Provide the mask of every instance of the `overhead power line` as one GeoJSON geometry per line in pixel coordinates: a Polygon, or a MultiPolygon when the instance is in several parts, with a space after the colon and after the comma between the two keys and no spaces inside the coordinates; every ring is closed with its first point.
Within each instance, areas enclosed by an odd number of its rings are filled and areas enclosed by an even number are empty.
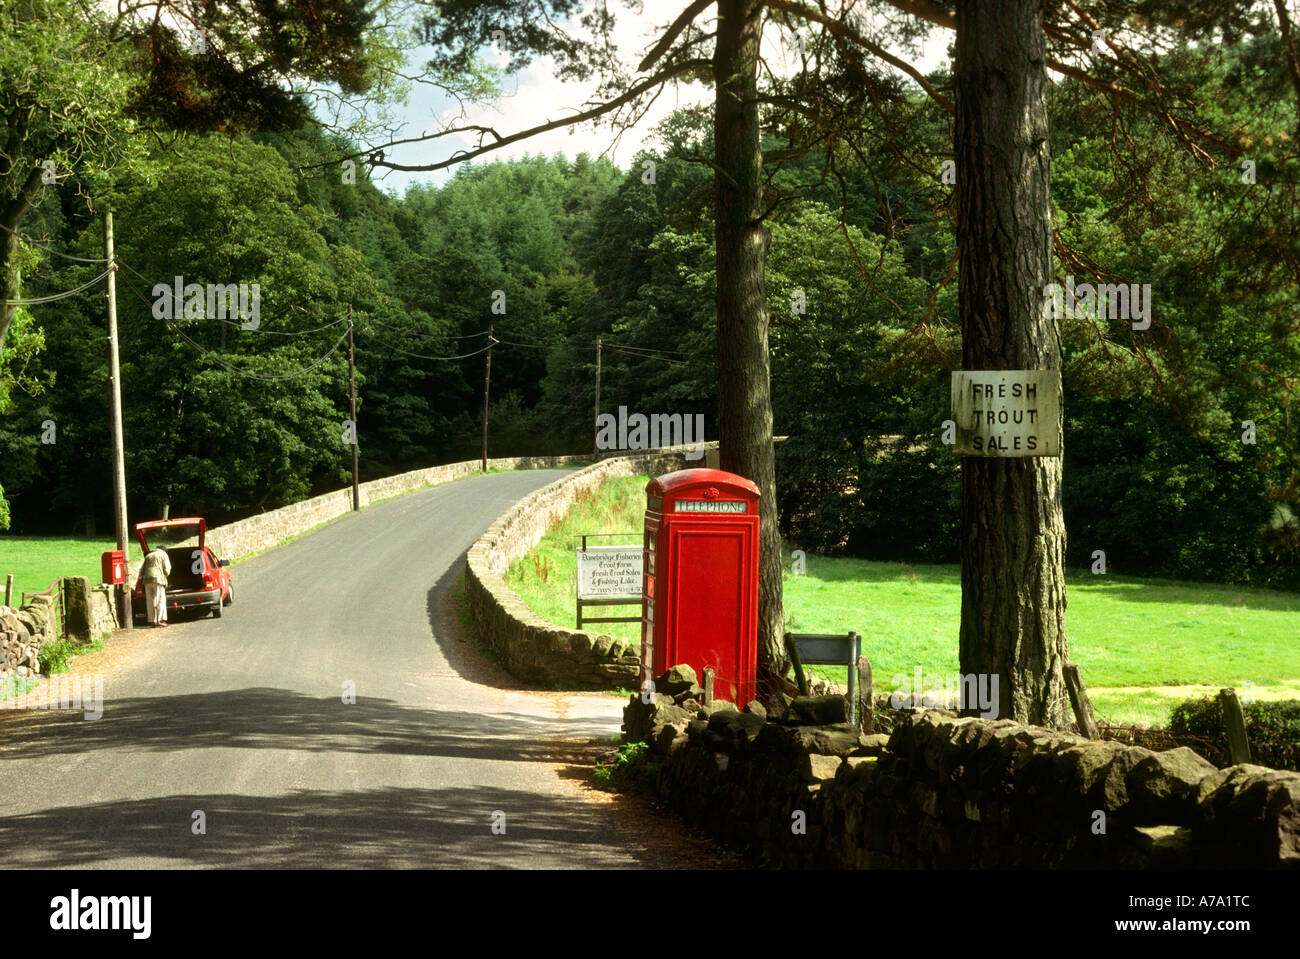
{"type": "MultiPolygon", "coordinates": [[[[318,368],[330,358],[339,348],[347,337],[347,331],[344,332],[327,353],[308,366],[287,374],[269,376],[250,372],[228,363],[217,353],[208,349],[197,343],[184,332],[169,321],[163,320],[166,327],[219,366],[236,375],[265,382],[279,382],[300,377],[318,368]]],[[[148,306],[149,301],[134,283],[124,278],[129,288],[148,306]]]]}
{"type": "MultiPolygon", "coordinates": [[[[212,317],[217,321],[232,326],[237,327],[246,332],[269,335],[294,336],[311,334],[322,331],[347,322],[347,314],[341,314],[338,318],[322,326],[310,329],[285,331],[246,326],[242,323],[221,317],[212,317]]],[[[150,282],[150,278],[117,257],[114,261],[129,270],[147,284],[150,282]]]]}
{"type": "Polygon", "coordinates": [[[682,351],[670,350],[665,350],[620,344],[613,344],[606,342],[605,345],[611,346],[627,350],[634,350],[642,352],[658,354],[670,354],[680,356],[686,355],[682,351]]]}
{"type": "Polygon", "coordinates": [[[316,333],[346,323],[348,318],[342,315],[341,317],[322,326],[304,330],[285,331],[266,329],[260,327],[247,327],[243,323],[215,316],[216,321],[232,326],[237,327],[246,332],[269,335],[294,336],[316,333]]]}
{"type": "Polygon", "coordinates": [[[479,355],[491,349],[493,345],[501,341],[491,339],[487,345],[479,349],[469,353],[453,356],[432,356],[403,350],[392,346],[384,341],[377,338],[372,334],[368,334],[380,345],[394,352],[410,357],[435,361],[451,361],[464,359],[479,355]]]}
{"type": "Polygon", "coordinates": [[[111,270],[106,270],[99,275],[74,289],[42,297],[14,300],[0,300],[0,305],[11,306],[29,306],[50,303],[77,295],[106,278],[111,270]]]}
{"type": "Polygon", "coordinates": [[[448,340],[468,339],[480,337],[487,334],[486,330],[475,333],[457,335],[439,334],[433,331],[405,329],[380,322],[373,317],[369,317],[369,322],[373,325],[391,332],[415,335],[422,333],[429,335],[436,335],[448,340]]]}
{"type": "Polygon", "coordinates": [[[17,231],[0,224],[0,228],[16,236],[26,243],[43,251],[75,262],[99,264],[105,264],[109,261],[105,258],[92,258],[80,257],[65,253],[37,242],[17,231]]]}
{"type": "MultiPolygon", "coordinates": [[[[659,360],[680,365],[692,365],[687,361],[673,358],[665,354],[672,351],[662,351],[646,350],[642,353],[640,349],[605,343],[604,346],[638,359],[648,359],[659,360]]],[[[545,344],[506,340],[500,340],[501,345],[526,347],[540,349],[572,349],[583,350],[590,347],[573,347],[563,343],[545,344]]]]}
{"type": "Polygon", "coordinates": [[[293,379],[313,371],[326,362],[340,347],[347,338],[347,331],[344,332],[326,354],[310,365],[288,374],[270,376],[254,373],[241,369],[226,362],[217,354],[196,343],[178,328],[174,327],[171,322],[164,320],[167,327],[218,365],[237,375],[266,382],[277,382],[293,379]]]}
{"type": "Polygon", "coordinates": [[[691,364],[684,360],[674,359],[668,356],[662,355],[637,353],[622,347],[614,346],[607,343],[602,345],[607,349],[611,349],[637,359],[645,360],[646,359],[657,360],[674,364],[691,366],[691,364]]]}

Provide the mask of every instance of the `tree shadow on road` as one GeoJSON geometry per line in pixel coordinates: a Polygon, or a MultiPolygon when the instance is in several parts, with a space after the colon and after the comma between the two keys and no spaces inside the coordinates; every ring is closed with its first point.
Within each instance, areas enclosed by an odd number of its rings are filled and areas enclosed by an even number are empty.
{"type": "Polygon", "coordinates": [[[6,866],[22,868],[82,868],[133,857],[163,858],[182,868],[614,868],[679,866],[619,834],[602,808],[578,798],[546,796],[517,790],[479,786],[437,789],[395,788],[354,791],[297,790],[284,796],[263,797],[228,794],[187,794],[51,808],[0,819],[0,847],[6,866]],[[204,811],[206,835],[192,834],[193,811],[204,811]],[[493,819],[496,812],[504,813],[504,834],[493,834],[493,819]]]}
{"type": "Polygon", "coordinates": [[[157,697],[112,698],[109,687],[99,720],[86,720],[82,710],[29,710],[0,712],[0,756],[11,759],[83,754],[104,749],[175,751],[208,748],[276,749],[547,762],[564,761],[574,741],[601,736],[603,728],[589,717],[560,718],[513,713],[482,713],[403,706],[391,700],[360,696],[355,704],[344,704],[340,696],[317,698],[290,690],[265,687],[157,697]]]}

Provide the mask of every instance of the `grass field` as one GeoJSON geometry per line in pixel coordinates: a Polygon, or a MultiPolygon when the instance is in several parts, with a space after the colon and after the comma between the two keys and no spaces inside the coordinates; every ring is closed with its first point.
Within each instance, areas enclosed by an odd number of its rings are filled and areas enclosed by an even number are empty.
{"type": "MultiPolygon", "coordinates": [[[[1068,604],[1066,618],[1071,660],[1080,665],[1098,715],[1113,721],[1146,721],[1163,724],[1175,703],[1229,685],[1250,688],[1258,699],[1300,699],[1300,595],[1265,590],[1163,580],[1094,575],[1086,571],[1067,571],[1068,604]]],[[[926,678],[957,673],[961,594],[959,568],[807,556],[806,575],[791,575],[787,548],[784,600],[788,628],[796,632],[860,633],[879,690],[893,690],[895,675],[910,676],[918,665],[926,678]]],[[[646,476],[611,480],[596,495],[580,500],[529,555],[511,565],[506,580],[535,612],[558,625],[575,626],[575,550],[581,533],[631,533],[594,540],[599,543],[640,543],[646,476]]],[[[639,623],[592,625],[591,629],[639,642],[639,623]]],[[[819,667],[817,673],[842,683],[845,670],[819,667]]],[[[608,615],[634,615],[636,608],[607,607],[608,615]]]]}
{"type": "MultiPolygon", "coordinates": [[[[46,590],[55,579],[66,576],[85,575],[95,584],[101,581],[100,554],[115,548],[115,542],[108,538],[84,537],[25,537],[0,534],[0,588],[7,573],[15,576],[14,591],[15,603],[20,599],[21,592],[35,593],[46,590]]],[[[131,543],[128,560],[138,560],[140,556],[139,543],[131,543]]]]}

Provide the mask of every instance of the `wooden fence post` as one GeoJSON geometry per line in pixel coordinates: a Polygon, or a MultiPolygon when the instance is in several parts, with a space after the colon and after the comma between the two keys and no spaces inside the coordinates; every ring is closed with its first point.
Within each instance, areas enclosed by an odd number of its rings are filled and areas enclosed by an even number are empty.
{"type": "Polygon", "coordinates": [[[872,734],[874,730],[874,694],[872,682],[872,670],[868,658],[864,656],[859,656],[856,666],[857,670],[859,706],[859,727],[865,734],[872,734]]]}
{"type": "Polygon", "coordinates": [[[1249,763],[1251,759],[1250,751],[1241,704],[1234,688],[1222,688],[1218,696],[1228,740],[1230,757],[1232,764],[1249,763]]]}
{"type": "Polygon", "coordinates": [[[1078,664],[1067,664],[1063,671],[1073,710],[1080,733],[1090,739],[1099,739],[1100,735],[1079,669],[1078,664]]]}
{"type": "Polygon", "coordinates": [[[791,634],[785,633],[785,640],[786,649],[794,669],[799,696],[808,696],[810,692],[802,667],[796,642],[791,638],[791,634]]]}

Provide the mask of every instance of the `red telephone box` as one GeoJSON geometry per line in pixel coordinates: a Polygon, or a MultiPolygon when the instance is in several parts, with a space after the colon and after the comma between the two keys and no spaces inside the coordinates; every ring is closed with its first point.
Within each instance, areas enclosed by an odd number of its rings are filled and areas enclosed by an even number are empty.
{"type": "Polygon", "coordinates": [[[102,553],[101,563],[102,583],[119,584],[126,582],[126,566],[125,551],[115,550],[102,553]]]}
{"type": "Polygon", "coordinates": [[[756,697],[759,539],[758,488],[748,479],[724,471],[700,468],[677,471],[652,480],[647,486],[644,538],[641,682],[646,682],[676,664],[690,664],[701,678],[705,666],[715,669],[715,696],[743,706],[756,697]]]}

